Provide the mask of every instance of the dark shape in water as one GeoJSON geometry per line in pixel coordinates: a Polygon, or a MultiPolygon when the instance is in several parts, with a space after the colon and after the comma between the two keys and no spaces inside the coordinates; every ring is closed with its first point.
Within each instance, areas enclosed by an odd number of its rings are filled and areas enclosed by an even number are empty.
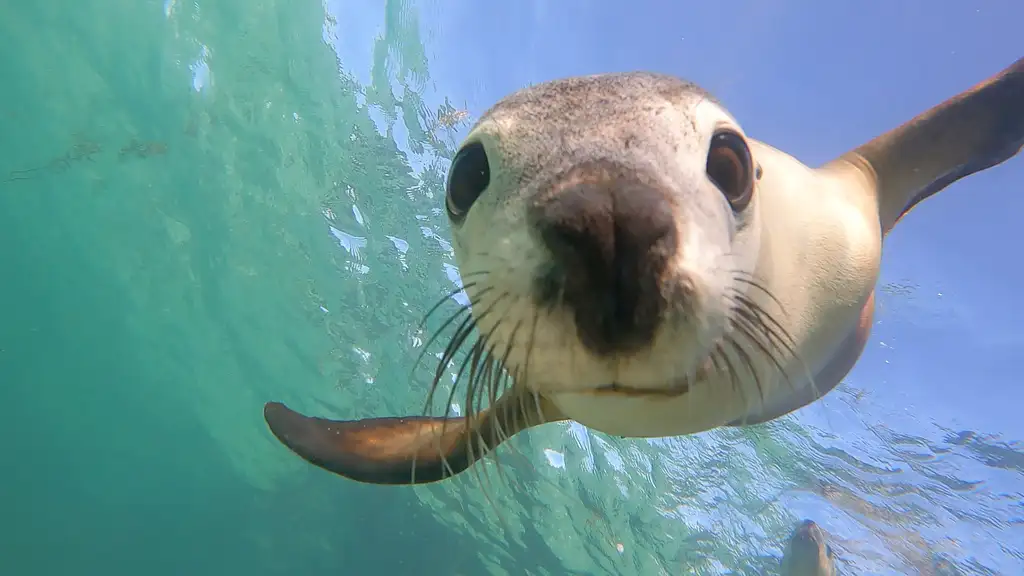
{"type": "Polygon", "coordinates": [[[816,523],[809,519],[803,521],[792,533],[782,560],[781,576],[833,576],[837,575],[834,554],[827,540],[827,534],[816,523]]]}

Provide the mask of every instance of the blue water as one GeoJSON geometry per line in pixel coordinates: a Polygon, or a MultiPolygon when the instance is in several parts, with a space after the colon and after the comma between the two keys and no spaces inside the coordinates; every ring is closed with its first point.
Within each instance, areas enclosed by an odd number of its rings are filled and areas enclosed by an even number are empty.
{"type": "Polygon", "coordinates": [[[552,424],[520,436],[500,451],[504,474],[485,487],[472,475],[413,489],[351,483],[306,464],[275,442],[261,418],[265,400],[282,400],[300,411],[343,418],[413,413],[421,409],[431,366],[413,367],[427,335],[416,326],[431,305],[458,283],[442,201],[446,164],[472,119],[506,93],[534,82],[572,74],[643,68],[685,76],[717,94],[751,134],[817,165],[1001,69],[1020,56],[1021,6],[914,2],[833,5],[813,2],[667,3],[524,2],[520,3],[223,0],[109,1],[98,4],[62,1],[0,5],[0,321],[0,426],[5,448],[0,488],[0,575],[341,574],[345,575],[616,574],[774,574],[787,532],[803,517],[828,529],[845,574],[1024,574],[1024,432],[1018,359],[1024,348],[1015,234],[1024,199],[1024,161],[1018,159],[958,183],[909,215],[887,241],[876,324],[866,353],[844,384],[814,406],[767,425],[650,442],[612,438],[575,425],[552,424]]]}

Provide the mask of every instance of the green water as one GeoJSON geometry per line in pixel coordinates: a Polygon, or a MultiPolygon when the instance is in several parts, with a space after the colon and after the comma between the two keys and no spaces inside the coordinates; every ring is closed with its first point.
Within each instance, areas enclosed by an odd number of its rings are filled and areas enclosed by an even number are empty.
{"type": "MultiPolygon", "coordinates": [[[[452,264],[446,223],[440,212],[441,176],[458,133],[435,126],[436,109],[423,103],[428,70],[412,9],[396,1],[382,8],[391,16],[374,49],[373,85],[359,86],[325,40],[325,9],[315,0],[171,2],[108,0],[104,2],[6,2],[0,10],[0,249],[0,427],[6,447],[0,490],[0,575],[361,574],[700,574],[721,562],[757,572],[775,560],[671,520],[661,512],[681,502],[664,491],[669,470],[704,469],[689,489],[719,489],[721,498],[758,471],[726,462],[748,456],[708,453],[723,473],[695,460],[652,465],[652,445],[624,445],[640,481],[606,463],[591,464],[592,480],[563,474],[545,464],[543,448],[563,450],[570,465],[585,459],[563,427],[544,428],[516,440],[505,453],[505,478],[485,491],[474,477],[418,488],[372,487],[342,480],[304,463],[274,441],[262,419],[262,403],[277,399],[305,412],[346,418],[412,412],[422,408],[429,364],[410,375],[424,335],[415,326],[432,304],[452,287],[443,264],[452,264]],[[417,168],[370,119],[369,106],[407,128],[411,147],[433,161],[417,168]],[[345,250],[328,225],[364,240],[345,250]]],[[[755,439],[727,432],[768,454],[781,450],[768,435],[755,439]]],[[[789,528],[780,513],[759,516],[780,535],[789,528]]]]}

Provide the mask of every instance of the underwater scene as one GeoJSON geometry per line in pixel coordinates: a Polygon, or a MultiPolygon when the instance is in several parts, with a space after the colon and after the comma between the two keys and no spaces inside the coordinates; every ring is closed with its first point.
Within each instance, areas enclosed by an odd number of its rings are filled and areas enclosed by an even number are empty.
{"type": "Polygon", "coordinates": [[[345,576],[1024,575],[1024,309],[1017,234],[1024,209],[1024,140],[1024,5],[1004,3],[822,3],[809,1],[663,2],[404,0],[58,0],[0,4],[0,400],[4,456],[0,485],[0,576],[331,575],[345,576]],[[480,300],[489,289],[515,306],[520,319],[546,318],[532,367],[511,321],[487,324],[480,300]],[[775,206],[755,195],[788,188],[787,182],[811,182],[849,204],[794,196],[775,206]],[[856,148],[882,185],[842,172],[811,172],[856,148]],[[708,335],[728,324],[756,342],[760,355],[708,335]],[[777,368],[781,377],[700,383],[716,374],[777,368]],[[804,312],[775,320],[757,289],[804,312]],[[847,216],[860,199],[871,203],[871,235],[847,216]],[[681,271],[693,276],[671,289],[637,280],[681,271]],[[668,204],[654,179],[686,183],[668,204]],[[960,94],[964,97],[915,125],[904,123],[960,94]],[[636,192],[629,201],[604,185],[608,178],[636,192]],[[399,441],[420,434],[434,439],[413,451],[399,441]],[[753,288],[729,301],[719,283],[753,288]],[[551,198],[547,187],[579,195],[574,204],[551,198]],[[904,140],[871,140],[906,125],[904,140]],[[632,256],[656,244],[672,254],[632,256]],[[737,239],[773,236],[753,248],[737,239]],[[621,301],[602,302],[601,283],[621,301]],[[662,390],[658,374],[679,380],[662,390]]]}

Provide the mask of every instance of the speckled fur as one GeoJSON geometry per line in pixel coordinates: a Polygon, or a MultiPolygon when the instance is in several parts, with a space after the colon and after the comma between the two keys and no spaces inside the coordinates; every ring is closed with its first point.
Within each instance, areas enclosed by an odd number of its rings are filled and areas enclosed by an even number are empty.
{"type": "MultiPolygon", "coordinates": [[[[375,418],[345,422],[307,417],[271,401],[263,414],[276,438],[310,462],[345,477],[377,484],[405,484],[437,481],[459,473],[510,436],[529,427],[568,418],[605,433],[636,437],[672,436],[771,420],[811,403],[838,384],[857,361],[870,333],[883,238],[912,207],[959,179],[1010,159],[1024,144],[1024,58],[993,77],[815,170],[760,141],[745,137],[761,175],[748,208],[734,213],[706,172],[707,155],[714,130],[725,127],[744,135],[737,121],[701,88],[671,77],[639,73],[572,78],[539,85],[508,96],[486,113],[466,138],[486,149],[490,173],[489,184],[465,215],[452,222],[453,244],[480,331],[517,380],[490,408],[454,422],[443,418],[375,418]],[[660,214],[654,232],[676,224],[672,234],[660,234],[658,273],[644,278],[664,285],[643,293],[676,300],[655,310],[657,329],[631,348],[583,346],[572,317],[554,294],[536,298],[535,280],[554,260],[526,212],[536,199],[560,193],[572,167],[596,166],[644,183],[630,200],[657,198],[641,208],[629,203],[632,217],[648,206],[672,211],[660,214]],[[708,370],[709,350],[737,337],[737,316],[728,299],[737,292],[768,312],[790,341],[787,350],[776,349],[775,363],[749,346],[755,360],[726,369],[708,370]],[[736,280],[739,272],[761,283],[763,290],[736,280]]],[[[643,226],[654,219],[628,217],[595,231],[643,226]]],[[[616,197],[599,187],[586,189],[590,199],[616,197]]]]}
{"type": "MultiPolygon", "coordinates": [[[[711,95],[696,85],[670,76],[639,72],[570,78],[533,86],[506,97],[483,115],[466,140],[484,143],[491,165],[491,183],[461,224],[453,224],[457,260],[463,273],[487,272],[474,289],[492,288],[474,310],[495,307],[479,324],[499,348],[510,347],[508,366],[520,376],[518,384],[550,399],[561,411],[551,418],[568,417],[605,432],[629,436],[662,436],[697,432],[727,424],[744,424],[770,420],[815,400],[840,382],[860,355],[870,329],[883,235],[891,226],[891,214],[878,214],[880,193],[889,207],[904,197],[906,210],[922,197],[915,187],[931,186],[951,169],[984,152],[985,136],[970,131],[970,117],[956,119],[975,146],[950,155],[958,140],[948,139],[943,150],[926,141],[885,136],[816,170],[770,146],[747,137],[754,160],[763,172],[751,207],[737,216],[704,172],[709,141],[716,128],[729,127],[742,134],[741,126],[711,95]],[[581,346],[568,313],[538,309],[530,299],[530,283],[551,258],[525,220],[525,207],[575,165],[594,160],[614,162],[640,180],[673,190],[671,206],[682,238],[669,282],[687,285],[687,301],[674,308],[647,349],[611,357],[596,357],[581,346]],[[792,349],[775,351],[783,372],[763,353],[730,374],[705,370],[713,347],[738,338],[725,295],[735,289],[767,310],[792,339],[792,349]],[[613,382],[651,391],[668,390],[684,379],[693,384],[685,395],[673,398],[593,395],[592,390],[613,382]],[[890,161],[908,153],[933,160],[926,170],[890,161]],[[759,281],[768,291],[758,291],[734,280],[737,271],[759,281]],[[512,328],[530,323],[530,338],[512,328]],[[910,168],[914,179],[894,177],[910,168]],[[500,306],[495,304],[498,293],[507,298],[500,306]]],[[[937,130],[931,111],[901,136],[937,130]]],[[[1002,95],[1003,108],[1011,108],[1013,95],[1002,95]]],[[[998,137],[1013,141],[1015,133],[998,137]]],[[[975,105],[975,117],[985,112],[975,105]]]]}

